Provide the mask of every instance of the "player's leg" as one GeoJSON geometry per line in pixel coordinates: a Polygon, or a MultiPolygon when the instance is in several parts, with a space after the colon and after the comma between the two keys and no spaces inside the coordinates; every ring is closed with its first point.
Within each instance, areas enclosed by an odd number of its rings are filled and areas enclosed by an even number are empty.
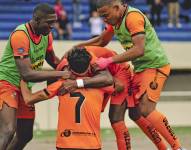
{"type": "Polygon", "coordinates": [[[30,106],[26,105],[22,97],[23,96],[20,96],[19,101],[17,115],[17,123],[16,134],[9,145],[7,150],[22,150],[26,145],[33,137],[33,129],[35,114],[35,110],[34,106],[30,106]]]}
{"type": "MultiPolygon", "coordinates": [[[[169,124],[167,119],[165,115],[156,110],[156,106],[158,101],[164,84],[170,71],[170,67],[168,66],[164,66],[164,67],[157,69],[150,69],[146,71],[143,74],[143,76],[141,76],[144,81],[142,83],[146,88],[145,92],[141,95],[140,99],[139,108],[141,112],[141,113],[148,121],[152,123],[152,124],[156,129],[167,141],[171,146],[173,150],[178,150],[176,149],[180,148],[180,143],[178,139],[175,135],[172,129],[169,124]]],[[[142,93],[138,93],[138,97],[142,93]]]]}
{"type": "Polygon", "coordinates": [[[164,141],[161,137],[157,130],[154,127],[147,119],[142,116],[141,115],[141,114],[138,108],[136,107],[130,107],[129,110],[129,115],[130,119],[132,119],[139,127],[147,136],[150,140],[154,143],[158,150],[166,150],[167,148],[167,147],[164,141]]]}
{"type": "Polygon", "coordinates": [[[10,107],[0,99],[0,102],[1,100],[2,104],[0,104],[0,148],[1,150],[5,150],[7,146],[11,140],[14,135],[16,126],[16,109],[11,107],[10,107]]]}
{"type": "Polygon", "coordinates": [[[147,95],[145,94],[142,98],[140,102],[139,107],[143,116],[149,121],[152,123],[152,124],[157,130],[165,139],[171,146],[173,150],[178,150],[179,147],[180,149],[180,143],[169,124],[167,119],[166,116],[157,110],[156,109],[156,103],[149,100],[147,95]]]}
{"type": "Polygon", "coordinates": [[[34,119],[17,119],[17,125],[16,134],[9,145],[7,149],[8,150],[22,150],[31,139],[32,141],[33,133],[33,129],[34,119]]]}
{"type": "Polygon", "coordinates": [[[128,129],[125,124],[124,120],[126,109],[126,100],[124,100],[124,101],[121,105],[113,104],[110,105],[109,113],[109,117],[111,124],[112,127],[115,133],[117,142],[118,150],[130,150],[131,148],[130,140],[130,136],[128,130],[128,129]]]}

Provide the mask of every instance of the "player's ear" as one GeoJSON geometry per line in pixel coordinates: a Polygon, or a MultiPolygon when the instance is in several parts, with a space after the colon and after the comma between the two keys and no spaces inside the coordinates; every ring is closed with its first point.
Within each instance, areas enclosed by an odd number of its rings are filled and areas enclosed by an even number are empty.
{"type": "Polygon", "coordinates": [[[36,14],[35,16],[34,14],[33,19],[36,23],[38,25],[40,23],[40,19],[36,14]]]}

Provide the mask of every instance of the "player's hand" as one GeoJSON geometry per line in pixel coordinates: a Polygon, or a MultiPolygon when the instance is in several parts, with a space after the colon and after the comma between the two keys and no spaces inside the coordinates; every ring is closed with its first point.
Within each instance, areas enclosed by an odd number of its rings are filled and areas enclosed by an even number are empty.
{"type": "Polygon", "coordinates": [[[75,79],[76,78],[74,74],[72,74],[72,72],[68,70],[64,70],[63,72],[62,70],[63,74],[62,79],[75,79]]]}
{"type": "Polygon", "coordinates": [[[115,87],[115,91],[114,91],[113,95],[115,95],[124,91],[125,88],[123,83],[119,80],[116,78],[114,78],[115,87]]]}
{"type": "Polygon", "coordinates": [[[108,67],[112,62],[113,64],[113,60],[112,57],[106,58],[100,57],[102,58],[98,58],[96,61],[96,63],[100,69],[104,69],[108,67]]]}
{"type": "Polygon", "coordinates": [[[60,88],[58,94],[59,92],[59,96],[61,94],[62,96],[64,92],[65,95],[66,91],[70,93],[71,92],[75,91],[78,87],[77,86],[76,80],[72,80],[68,79],[65,81],[64,82],[60,88]]]}

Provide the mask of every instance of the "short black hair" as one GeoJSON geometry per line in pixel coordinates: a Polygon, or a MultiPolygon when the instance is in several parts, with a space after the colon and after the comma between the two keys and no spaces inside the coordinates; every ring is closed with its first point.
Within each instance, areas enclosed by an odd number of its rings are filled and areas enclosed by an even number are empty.
{"type": "Polygon", "coordinates": [[[116,2],[124,3],[122,2],[125,0],[96,0],[96,7],[99,8],[106,6],[109,6],[116,2]]]}
{"type": "Polygon", "coordinates": [[[36,16],[41,17],[38,15],[44,15],[42,16],[49,14],[55,14],[55,12],[54,8],[49,5],[50,4],[45,3],[41,3],[39,4],[34,8],[33,13],[33,17],[36,16]]]}
{"type": "Polygon", "coordinates": [[[76,47],[70,52],[72,53],[69,53],[67,58],[69,65],[69,66],[71,69],[72,70],[77,73],[84,73],[87,69],[88,68],[92,57],[88,51],[83,47],[76,47]]]}

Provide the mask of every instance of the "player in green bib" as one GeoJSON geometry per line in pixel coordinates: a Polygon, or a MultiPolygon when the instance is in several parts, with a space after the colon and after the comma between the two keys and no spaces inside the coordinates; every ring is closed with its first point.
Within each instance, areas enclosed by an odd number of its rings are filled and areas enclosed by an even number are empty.
{"type": "MultiPolygon", "coordinates": [[[[136,122],[139,126],[144,127],[144,123],[140,121],[135,117],[138,110],[141,114],[141,115],[149,121],[171,146],[172,150],[181,150],[181,146],[179,141],[172,130],[169,124],[167,118],[163,114],[156,110],[156,105],[160,97],[161,92],[164,84],[170,72],[170,67],[168,59],[162,46],[153,27],[146,16],[139,10],[135,8],[131,7],[124,3],[120,0],[97,0],[97,10],[99,14],[102,18],[107,24],[106,29],[99,36],[79,44],[76,46],[84,46],[88,45],[101,46],[106,46],[111,40],[114,35],[124,48],[125,52],[121,54],[108,58],[99,58],[96,63],[100,69],[104,69],[113,63],[120,63],[124,62],[131,61],[134,67],[134,75],[129,88],[129,94],[134,100],[134,104],[131,106],[126,106],[129,107],[129,114],[130,118],[136,122]]],[[[120,118],[124,118],[124,113],[119,112],[123,112],[125,107],[121,106],[122,107],[113,107],[112,112],[116,112],[114,117],[109,120],[115,122],[117,127],[117,122],[121,121],[120,118]]],[[[160,138],[151,138],[159,150],[164,150],[168,148],[164,143],[162,139],[160,138]]],[[[118,145],[118,149],[124,145],[125,139],[122,132],[115,132],[117,139],[118,145]]],[[[145,131],[148,131],[149,127],[141,128],[145,131]]],[[[124,122],[123,128],[125,128],[125,124],[124,122]]]]}
{"type": "MultiPolygon", "coordinates": [[[[45,59],[54,69],[57,65],[59,63],[59,59],[55,55],[52,45],[52,37],[51,30],[53,26],[57,19],[54,9],[47,4],[39,4],[34,8],[32,20],[25,24],[20,25],[11,33],[0,62],[0,150],[18,150],[23,149],[26,144],[32,139],[32,135],[34,119],[34,106],[27,106],[24,102],[20,90],[19,84],[21,79],[22,79],[28,82],[36,82],[43,81],[51,79],[57,79],[62,77],[66,79],[70,77],[70,73],[66,71],[41,71],[45,59]],[[13,137],[16,129],[16,134],[14,138],[13,137]]],[[[31,83],[27,85],[31,88],[31,83]]]]}

